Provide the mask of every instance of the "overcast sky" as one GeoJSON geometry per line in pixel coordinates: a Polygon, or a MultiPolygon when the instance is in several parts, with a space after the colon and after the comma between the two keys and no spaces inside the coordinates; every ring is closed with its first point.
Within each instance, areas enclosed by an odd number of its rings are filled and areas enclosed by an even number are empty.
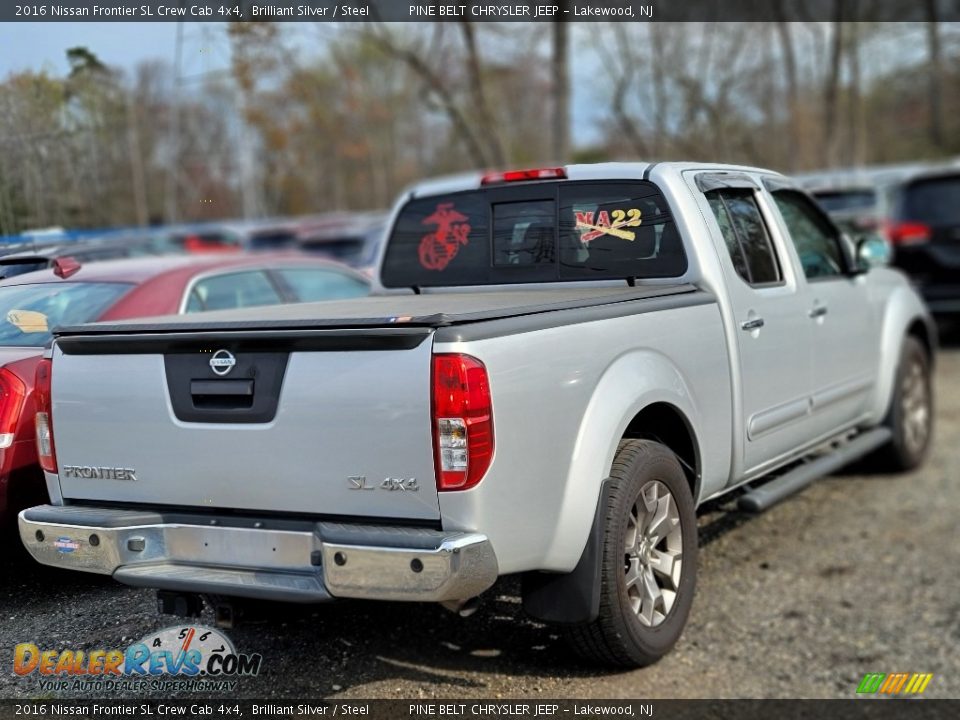
{"type": "MultiPolygon", "coordinates": [[[[64,75],[69,68],[66,58],[66,48],[85,45],[106,64],[129,70],[141,61],[158,59],[173,64],[177,23],[64,22],[60,23],[0,23],[0,80],[12,72],[24,70],[46,70],[55,75],[64,75]]],[[[229,67],[229,43],[225,40],[224,23],[187,23],[185,27],[184,54],[182,62],[182,75],[188,76],[211,70],[229,67]],[[209,51],[205,55],[200,52],[206,46],[209,51]]],[[[597,103],[595,82],[588,80],[596,70],[594,62],[572,62],[573,84],[572,116],[575,141],[581,144],[596,140],[596,119],[604,114],[597,103]]],[[[316,43],[316,34],[306,33],[311,29],[302,24],[292,31],[295,37],[299,34],[306,50],[310,43],[316,43]]]]}

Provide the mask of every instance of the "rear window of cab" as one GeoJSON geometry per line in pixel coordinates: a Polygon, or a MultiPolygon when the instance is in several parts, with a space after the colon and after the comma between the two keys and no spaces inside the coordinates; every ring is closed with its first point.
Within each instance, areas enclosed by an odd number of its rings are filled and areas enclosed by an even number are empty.
{"type": "Polygon", "coordinates": [[[558,281],[677,277],[687,270],[687,258],[664,196],[654,184],[643,181],[592,182],[562,181],[497,185],[477,190],[412,200],[401,210],[389,238],[380,279],[386,287],[415,287],[502,284],[558,281]]]}

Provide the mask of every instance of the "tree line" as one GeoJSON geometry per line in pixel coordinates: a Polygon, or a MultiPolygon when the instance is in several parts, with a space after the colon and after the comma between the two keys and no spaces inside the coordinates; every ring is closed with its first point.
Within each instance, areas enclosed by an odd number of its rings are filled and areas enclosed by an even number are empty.
{"type": "Polygon", "coordinates": [[[468,169],[624,159],[684,159],[755,164],[789,172],[945,157],[960,154],[960,27],[936,21],[934,0],[922,0],[930,10],[927,23],[816,22],[724,23],[477,23],[316,25],[296,34],[289,25],[267,22],[228,24],[222,41],[230,66],[188,81],[176,63],[158,59],[124,69],[105,66],[95,48],[80,43],[66,50],[70,70],[62,76],[35,70],[12,73],[0,83],[0,235],[46,226],[101,227],[234,217],[262,217],[386,207],[404,186],[421,177],[468,169]]]}

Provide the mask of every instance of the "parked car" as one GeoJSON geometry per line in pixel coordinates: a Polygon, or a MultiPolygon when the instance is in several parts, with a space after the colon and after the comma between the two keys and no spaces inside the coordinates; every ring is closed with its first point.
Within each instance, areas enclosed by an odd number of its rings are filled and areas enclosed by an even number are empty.
{"type": "Polygon", "coordinates": [[[839,189],[833,188],[829,189],[815,190],[811,193],[833,220],[838,227],[855,238],[874,233],[879,229],[881,209],[877,189],[869,186],[839,189]]]}
{"type": "Polygon", "coordinates": [[[0,519],[11,512],[45,500],[46,492],[37,459],[34,438],[34,377],[37,364],[55,327],[97,320],[112,320],[250,306],[358,297],[368,293],[369,283],[365,277],[342,264],[296,255],[274,255],[248,256],[188,256],[111,261],[83,267],[71,258],[56,260],[54,269],[18,275],[0,283],[0,519]]]}
{"type": "Polygon", "coordinates": [[[331,258],[365,271],[372,271],[387,227],[388,214],[379,212],[367,212],[363,213],[340,213],[303,221],[296,228],[299,247],[307,252],[331,258]]]}
{"type": "Polygon", "coordinates": [[[126,238],[113,240],[79,241],[32,246],[0,255],[0,280],[52,267],[57,259],[70,258],[84,264],[100,261],[158,254],[141,242],[126,238]]]}
{"type": "Polygon", "coordinates": [[[190,226],[175,226],[163,229],[157,235],[156,242],[163,245],[165,252],[212,253],[287,251],[294,251],[298,249],[298,239],[291,221],[252,221],[246,222],[228,221],[201,224],[190,226]]]}
{"type": "Polygon", "coordinates": [[[698,504],[740,489],[740,507],[758,511],[869,452],[880,452],[891,470],[917,467],[927,455],[932,429],[930,378],[937,335],[923,303],[899,271],[868,267],[812,198],[778,173],[753,168],[685,163],[573,165],[448,179],[415,186],[397,205],[379,267],[379,283],[408,293],[340,302],[246,309],[128,323],[106,322],[62,328],[38,368],[38,442],[52,500],[20,513],[20,536],[32,555],[43,564],[109,575],[129,585],[158,588],[164,611],[197,610],[204,595],[220,621],[231,622],[237,597],[312,603],[341,598],[438,602],[465,613],[501,574],[522,574],[523,608],[536,619],[561,625],[578,652],[599,663],[632,666],[654,662],[672,648],[686,623],[696,585],[698,504]]]}
{"type": "Polygon", "coordinates": [[[933,170],[918,174],[898,185],[891,193],[890,212],[886,229],[894,249],[893,264],[908,274],[919,290],[932,312],[938,315],[954,315],[960,312],[960,166],[954,168],[933,170]]]}
{"type": "Polygon", "coordinates": [[[810,175],[805,179],[805,184],[838,224],[853,236],[880,235],[890,243],[892,264],[908,274],[934,313],[941,316],[960,312],[960,282],[957,278],[960,263],[960,160],[951,162],[887,166],[863,170],[810,175]]]}

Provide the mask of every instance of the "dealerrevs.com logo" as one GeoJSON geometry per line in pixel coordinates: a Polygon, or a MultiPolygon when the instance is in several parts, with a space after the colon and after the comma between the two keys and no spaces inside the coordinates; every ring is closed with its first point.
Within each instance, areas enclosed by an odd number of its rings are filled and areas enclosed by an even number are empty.
{"type": "Polygon", "coordinates": [[[262,655],[237,653],[232,641],[218,630],[198,625],[170,627],[151,633],[124,649],[98,649],[89,651],[65,649],[43,649],[33,643],[19,643],[14,650],[14,674],[23,677],[36,677],[42,691],[121,691],[152,692],[174,690],[190,690],[208,692],[230,692],[236,689],[239,677],[258,675],[262,662],[262,655]]]}
{"type": "Polygon", "coordinates": [[[859,694],[866,694],[913,695],[923,693],[926,689],[933,677],[933,673],[912,673],[903,672],[899,673],[867,673],[861,681],[856,691],[859,694]]]}

